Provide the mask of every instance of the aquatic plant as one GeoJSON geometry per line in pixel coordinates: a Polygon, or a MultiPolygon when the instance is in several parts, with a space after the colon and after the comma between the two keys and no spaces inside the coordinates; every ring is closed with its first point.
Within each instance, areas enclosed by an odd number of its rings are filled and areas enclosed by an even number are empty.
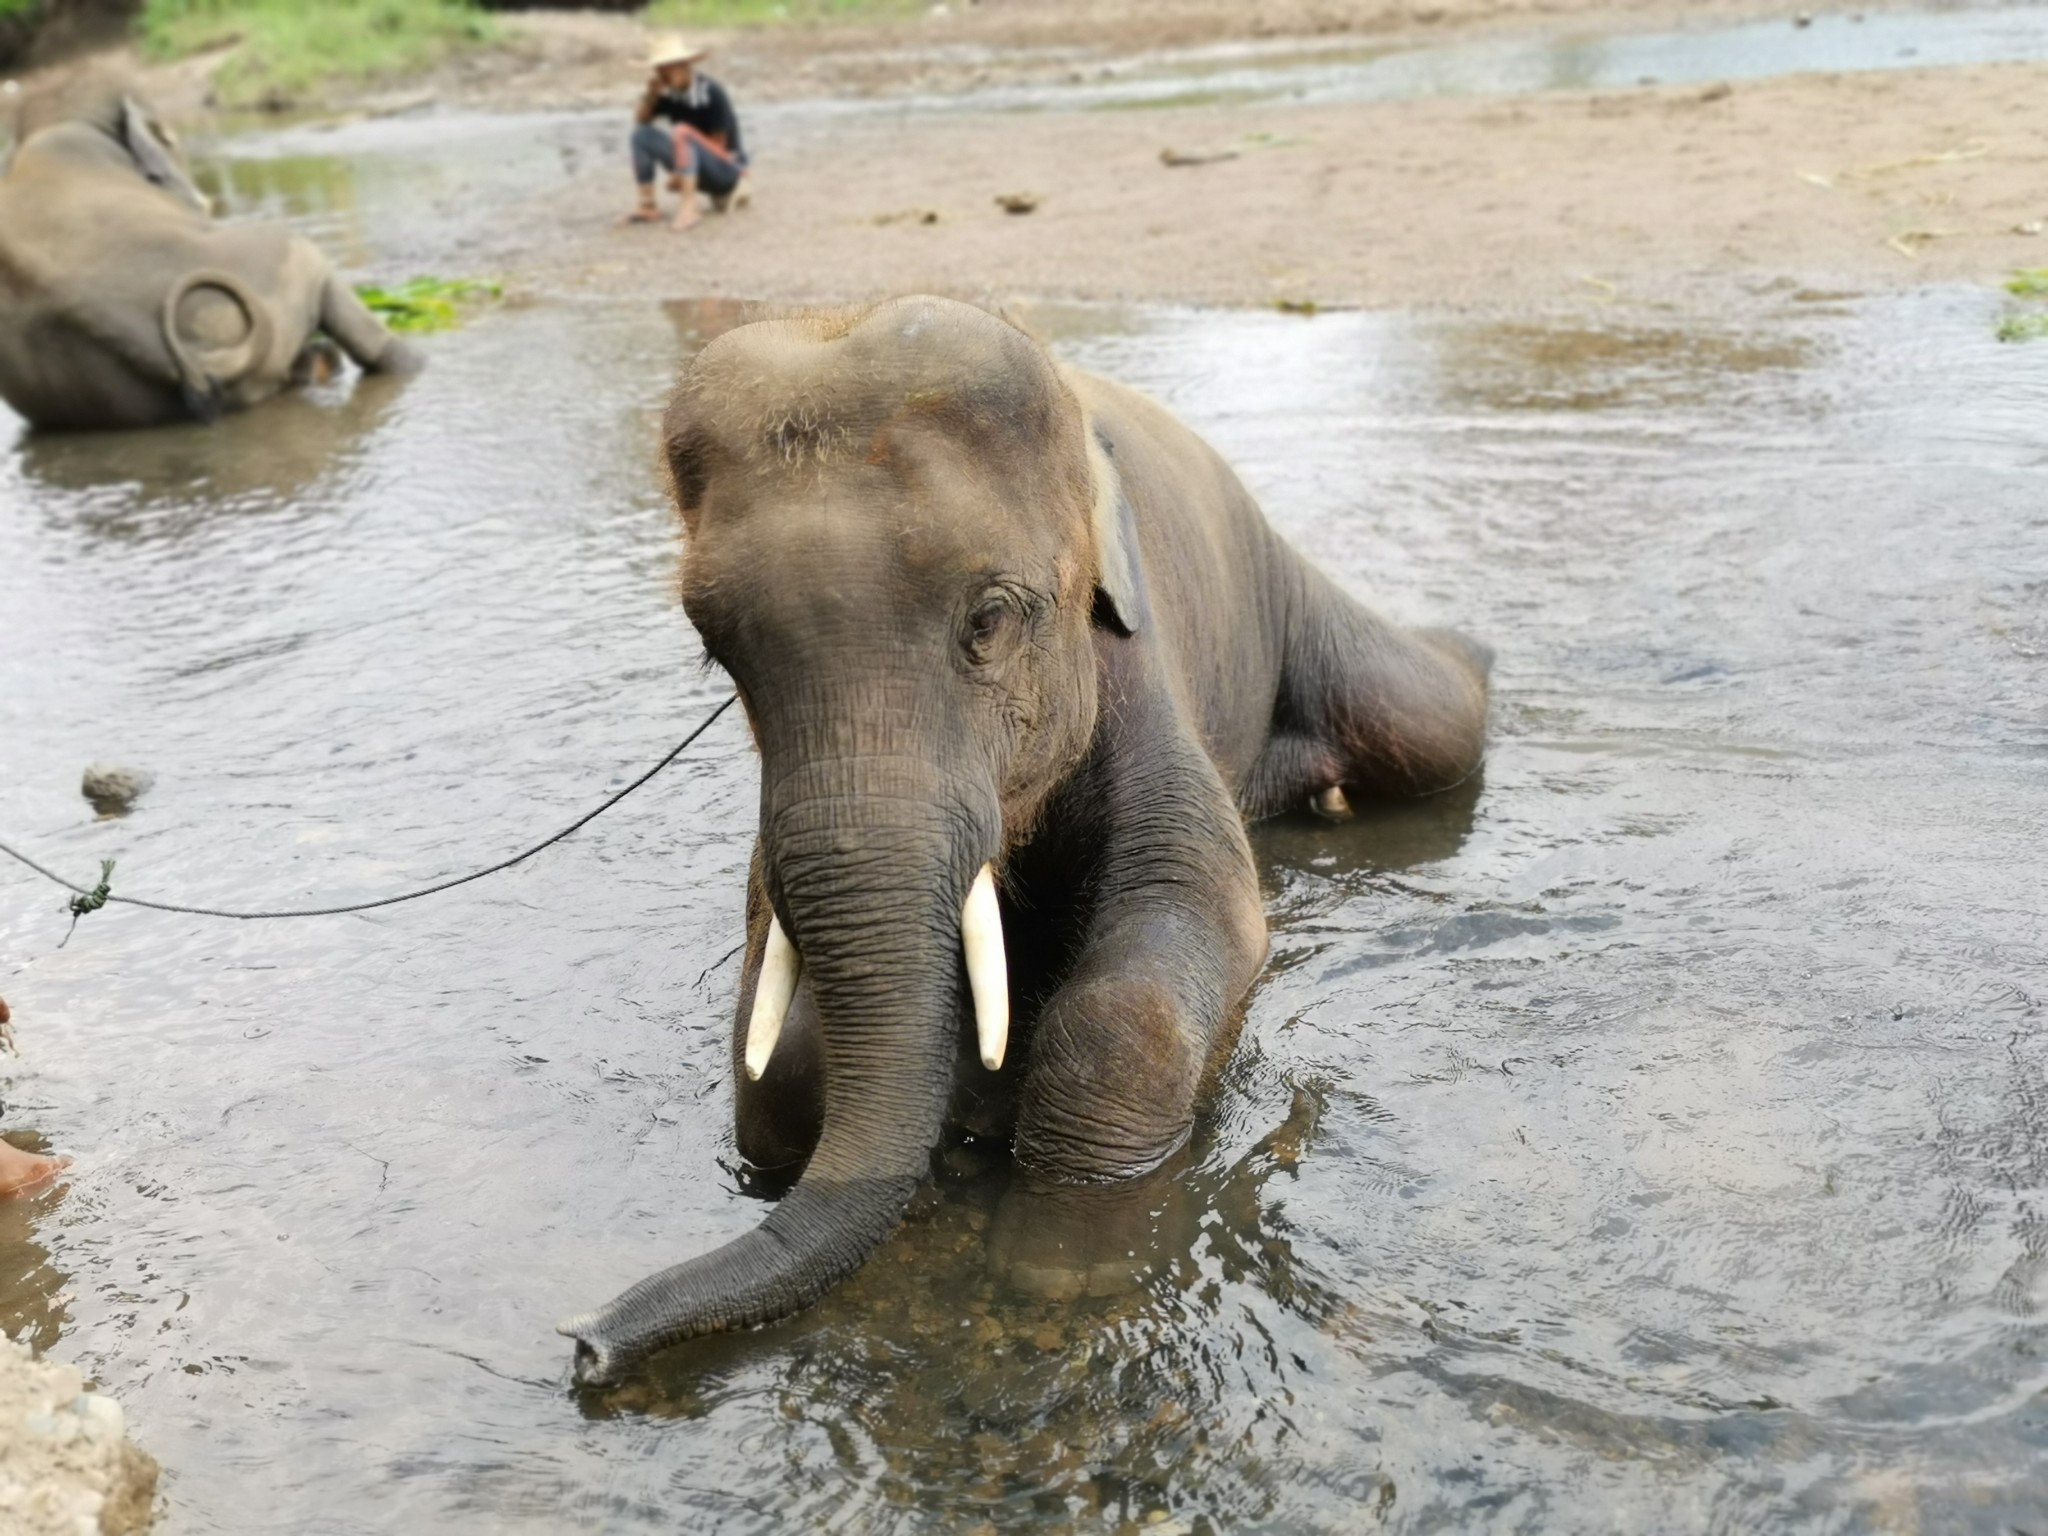
{"type": "Polygon", "coordinates": [[[460,307],[464,302],[502,297],[502,283],[487,279],[445,279],[423,275],[393,287],[359,284],[356,291],[366,305],[393,331],[417,333],[450,329],[460,323],[460,307]]]}
{"type": "Polygon", "coordinates": [[[1997,338],[2003,342],[2019,342],[2048,339],[2048,311],[2033,311],[2024,313],[2008,315],[2000,323],[1997,329],[1997,338]]]}
{"type": "Polygon", "coordinates": [[[2016,269],[2006,283],[2007,292],[2022,296],[2048,296],[2048,266],[2016,269]]]}

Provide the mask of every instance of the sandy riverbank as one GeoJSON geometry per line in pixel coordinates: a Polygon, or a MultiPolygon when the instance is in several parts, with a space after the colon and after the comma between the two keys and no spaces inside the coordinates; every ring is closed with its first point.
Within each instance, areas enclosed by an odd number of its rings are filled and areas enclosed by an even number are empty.
{"type": "MultiPolygon", "coordinates": [[[[627,199],[626,180],[587,179],[520,209],[501,234],[505,263],[548,287],[826,301],[921,287],[998,301],[1019,295],[1212,303],[1531,308],[1562,304],[1710,302],[1761,288],[1877,289],[1937,281],[1993,281],[2014,266],[2048,261],[2048,144],[2034,123],[2048,65],[1993,65],[1788,76],[1760,81],[1309,106],[1273,102],[1149,110],[814,116],[786,130],[758,163],[751,210],[682,235],[608,226],[627,199]],[[1030,215],[1005,214],[995,199],[1019,191],[1039,199],[1030,215]],[[1169,167],[1161,153],[1232,157],[1169,167]]],[[[1691,27],[1756,15],[1756,6],[1613,6],[1490,0],[1395,6],[1297,1],[1247,10],[1203,0],[1133,5],[994,0],[958,15],[862,28],[774,29],[727,38],[713,65],[743,103],[811,95],[937,94],[1079,78],[1158,51],[1287,36],[1418,46],[1548,28],[1577,33],[1691,27]]],[[[602,102],[628,94],[640,31],[620,18],[550,16],[523,23],[511,64],[437,87],[444,99],[478,104],[602,102]]]]}
{"type": "Polygon", "coordinates": [[[848,119],[807,125],[759,168],[752,208],[684,234],[605,227],[627,200],[627,183],[587,179],[521,213],[505,255],[547,285],[818,301],[925,287],[1000,299],[1013,295],[1367,306],[1539,307],[1568,302],[1696,302],[1765,287],[1885,288],[1934,281],[1992,281],[2013,266],[2048,261],[2048,239],[2021,231],[2048,216],[2048,148],[2029,120],[2048,83],[2048,67],[2004,66],[1782,79],[1758,84],[1310,107],[1264,105],[1155,111],[848,119]],[[1021,190],[1041,200],[1028,216],[1006,215],[994,199],[1021,190]],[[1177,169],[1161,163],[1163,150],[1236,157],[1177,169]]]}

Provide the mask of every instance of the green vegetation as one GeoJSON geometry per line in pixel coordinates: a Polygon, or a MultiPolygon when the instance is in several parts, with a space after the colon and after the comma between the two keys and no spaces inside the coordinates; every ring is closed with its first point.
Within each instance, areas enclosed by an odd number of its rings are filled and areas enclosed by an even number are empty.
{"type": "Polygon", "coordinates": [[[329,81],[358,82],[428,67],[461,46],[488,40],[493,34],[490,20],[468,0],[183,0],[146,0],[139,24],[143,49],[157,59],[177,58],[223,46],[239,45],[215,77],[214,91],[223,104],[283,107],[302,101],[318,86],[329,81]]]}
{"type": "Polygon", "coordinates": [[[645,14],[651,22],[692,27],[719,28],[789,22],[814,23],[853,21],[914,14],[926,8],[924,0],[653,0],[645,14]]]}
{"type": "Polygon", "coordinates": [[[460,323],[459,306],[469,301],[502,297],[502,284],[493,280],[419,277],[391,288],[360,284],[356,291],[365,303],[392,331],[414,333],[447,330],[460,323]]]}
{"type": "Polygon", "coordinates": [[[41,0],[0,0],[0,19],[30,11],[39,4],[41,0]]]}
{"type": "MultiPolygon", "coordinates": [[[[2009,308],[1997,327],[1996,336],[2002,342],[2021,342],[2048,339],[2048,310],[2037,306],[2030,308],[2009,308]]],[[[2048,298],[2048,267],[2015,269],[2005,284],[2007,292],[2021,298],[2048,298]]]]}

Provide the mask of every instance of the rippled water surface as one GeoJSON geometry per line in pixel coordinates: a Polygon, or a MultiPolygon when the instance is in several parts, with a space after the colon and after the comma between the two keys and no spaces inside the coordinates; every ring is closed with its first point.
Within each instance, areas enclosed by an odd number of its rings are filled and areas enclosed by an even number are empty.
{"type": "MultiPolygon", "coordinates": [[[[1483,786],[1331,827],[1279,822],[1257,836],[1274,925],[1273,957],[1195,1146],[1164,1178],[1122,1194],[1052,1198],[1010,1186],[1000,1157],[954,1148],[906,1228],[822,1307],[774,1329],[691,1345],[616,1393],[577,1397],[551,1321],[761,1218],[730,1145],[725,1040],[756,783],[738,722],[722,721],[676,768],[567,843],[486,884],[369,916],[245,925],[108,909],[66,947],[54,889],[0,866],[0,977],[26,1056],[5,1068],[5,1121],[77,1156],[66,1190],[0,1213],[0,1323],[69,1352],[118,1389],[167,1474],[165,1531],[1106,1530],[1165,1511],[1164,1530],[2037,1530],[2048,1490],[2048,916],[2048,350],[1995,345],[1993,298],[1950,291],[1859,305],[1777,296],[1740,325],[1597,309],[1555,324],[1050,309],[1033,318],[1066,356],[1152,389],[1228,453],[1281,528],[1353,590],[1407,619],[1457,621],[1499,648],[1493,747],[1483,786]]],[[[370,897],[483,862],[567,821],[668,748],[721,692],[672,599],[673,540],[655,475],[655,414],[678,357],[730,310],[624,304],[509,306],[435,341],[426,375],[281,402],[208,431],[40,440],[0,427],[0,832],[80,875],[118,857],[117,890],[227,906],[370,897]],[[75,784],[102,757],[152,768],[158,782],[126,820],[94,821],[75,784]]]]}

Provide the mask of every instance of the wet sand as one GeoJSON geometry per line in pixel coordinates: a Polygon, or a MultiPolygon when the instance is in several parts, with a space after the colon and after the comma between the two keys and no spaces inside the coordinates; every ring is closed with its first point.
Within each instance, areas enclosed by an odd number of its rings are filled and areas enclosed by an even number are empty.
{"type": "Polygon", "coordinates": [[[627,178],[586,177],[522,210],[504,254],[550,285],[655,294],[712,293],[809,302],[924,288],[1001,301],[1017,295],[1219,303],[1504,308],[1614,302],[1709,302],[1771,286],[1883,290],[1935,281],[1991,281],[2015,266],[2048,261],[2048,239],[2015,231],[2048,217],[2048,154],[2030,122],[2048,85],[2048,66],[2000,65],[1966,69],[1796,78],[1756,84],[1326,106],[850,118],[799,123],[762,158],[751,209],[682,234],[601,227],[630,200],[627,178]],[[1039,197],[1034,213],[1009,215],[994,200],[1015,191],[1039,197]],[[1161,163],[1164,150],[1237,158],[1177,168],[1161,163]]]}

